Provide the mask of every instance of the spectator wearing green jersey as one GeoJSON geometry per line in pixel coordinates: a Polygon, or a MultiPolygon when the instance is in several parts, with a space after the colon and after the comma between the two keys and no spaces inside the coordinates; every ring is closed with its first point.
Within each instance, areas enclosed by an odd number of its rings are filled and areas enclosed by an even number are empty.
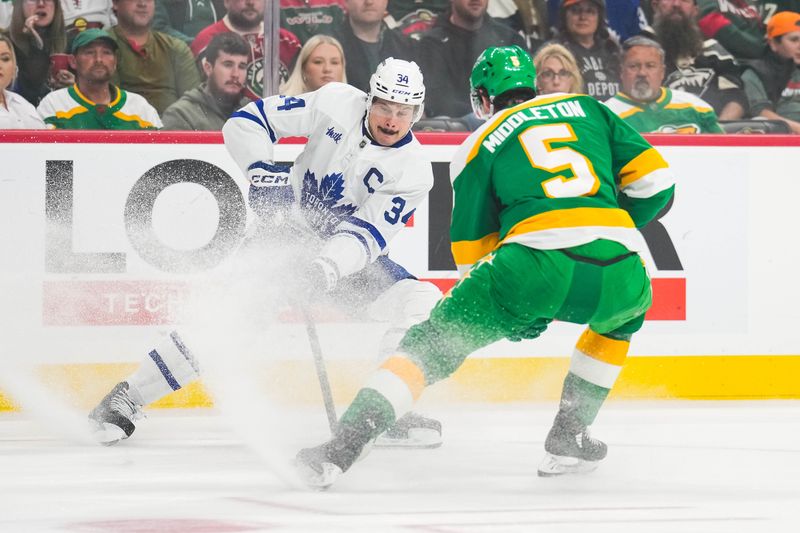
{"type": "Polygon", "coordinates": [[[155,0],[155,15],[153,27],[157,30],[179,39],[189,45],[200,31],[206,27],[217,22],[225,15],[226,11],[222,0],[155,0]]]}
{"type": "Polygon", "coordinates": [[[638,36],[629,39],[623,44],[622,83],[622,90],[604,103],[616,114],[640,133],[652,132],[669,133],[723,133],[712,106],[693,94],[679,90],[674,90],[662,86],[665,74],[665,53],[660,44],[649,38],[638,36]]]}
{"type": "Polygon", "coordinates": [[[698,23],[702,32],[707,39],[715,39],[727,50],[738,59],[754,59],[762,57],[766,50],[766,43],[764,37],[764,25],[757,9],[746,0],[697,0],[698,10],[698,23]]]}
{"type": "Polygon", "coordinates": [[[763,59],[747,62],[747,67],[742,76],[747,96],[750,103],[751,113],[772,120],[781,120],[787,123],[793,133],[800,133],[800,13],[788,12],[784,11],[772,16],[767,26],[767,37],[770,50],[763,59]]]}
{"type": "Polygon", "coordinates": [[[71,45],[70,67],[77,73],[75,85],[49,93],[42,101],[37,111],[47,125],[54,129],[126,130],[155,129],[161,127],[161,122],[155,109],[140,95],[123,90],[111,83],[117,64],[117,44],[106,31],[98,29],[89,29],[78,34],[71,45]]]}
{"type": "Polygon", "coordinates": [[[667,75],[664,85],[672,89],[678,89],[692,93],[709,103],[714,109],[720,120],[739,120],[745,116],[748,105],[741,78],[741,66],[727,50],[714,39],[705,39],[697,23],[698,5],[692,0],[652,0],[654,38],[663,46],[666,56],[667,75]]]}
{"type": "Polygon", "coordinates": [[[786,11],[796,12],[800,12],[800,0],[757,0],[757,5],[764,24],[768,24],[772,16],[778,13],[786,11]]]}

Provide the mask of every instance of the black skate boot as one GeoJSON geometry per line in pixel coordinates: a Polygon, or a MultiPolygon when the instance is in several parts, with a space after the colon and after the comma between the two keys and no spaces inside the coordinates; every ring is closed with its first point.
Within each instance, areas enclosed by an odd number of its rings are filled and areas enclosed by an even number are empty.
{"type": "Polygon", "coordinates": [[[394,425],[375,440],[374,446],[382,448],[435,448],[442,445],[442,426],[438,420],[427,418],[413,412],[409,412],[397,420],[394,425]]]}
{"type": "Polygon", "coordinates": [[[601,441],[592,438],[587,427],[568,414],[559,413],[556,417],[554,424],[547,436],[545,443],[546,456],[538,468],[538,476],[549,477],[567,474],[578,474],[591,472],[596,469],[599,463],[607,455],[607,445],[601,441]]]}
{"type": "Polygon", "coordinates": [[[114,387],[89,414],[89,419],[93,426],[93,436],[97,442],[107,446],[112,445],[131,436],[135,429],[133,421],[143,417],[142,407],[133,401],[128,392],[129,386],[128,382],[121,382],[114,387]]]}
{"type": "Polygon", "coordinates": [[[326,489],[333,484],[340,475],[345,472],[363,455],[369,451],[371,439],[368,433],[349,426],[339,426],[333,439],[316,447],[303,449],[296,456],[295,465],[299,474],[305,483],[314,488],[321,489],[326,489]]]}

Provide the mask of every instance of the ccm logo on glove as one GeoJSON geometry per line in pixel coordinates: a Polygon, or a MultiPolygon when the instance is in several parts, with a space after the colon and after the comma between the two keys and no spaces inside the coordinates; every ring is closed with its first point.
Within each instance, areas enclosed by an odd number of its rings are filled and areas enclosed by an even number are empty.
{"type": "Polygon", "coordinates": [[[278,165],[268,162],[255,162],[248,169],[248,177],[252,185],[256,187],[283,186],[289,185],[289,178],[290,168],[283,165],[278,165]]]}

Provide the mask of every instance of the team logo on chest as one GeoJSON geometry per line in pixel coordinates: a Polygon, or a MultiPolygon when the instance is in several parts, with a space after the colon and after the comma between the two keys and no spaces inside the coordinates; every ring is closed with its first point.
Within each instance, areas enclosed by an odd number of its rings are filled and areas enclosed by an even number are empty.
{"type": "Polygon", "coordinates": [[[315,228],[320,235],[331,235],[342,219],[352,214],[358,208],[350,204],[338,204],[344,195],[344,181],[342,173],[335,173],[327,174],[318,182],[314,173],[307,169],[303,179],[301,198],[301,203],[306,219],[311,226],[315,228]]]}

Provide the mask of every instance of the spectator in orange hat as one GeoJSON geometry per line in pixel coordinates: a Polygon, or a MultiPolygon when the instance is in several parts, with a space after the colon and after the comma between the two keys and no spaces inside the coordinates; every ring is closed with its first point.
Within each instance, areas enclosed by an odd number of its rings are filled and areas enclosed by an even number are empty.
{"type": "Polygon", "coordinates": [[[800,13],[786,11],[775,14],[768,22],[766,35],[769,48],[764,58],[747,62],[745,71],[742,76],[752,115],[774,120],[781,120],[787,123],[793,133],[800,133],[800,13]]]}

